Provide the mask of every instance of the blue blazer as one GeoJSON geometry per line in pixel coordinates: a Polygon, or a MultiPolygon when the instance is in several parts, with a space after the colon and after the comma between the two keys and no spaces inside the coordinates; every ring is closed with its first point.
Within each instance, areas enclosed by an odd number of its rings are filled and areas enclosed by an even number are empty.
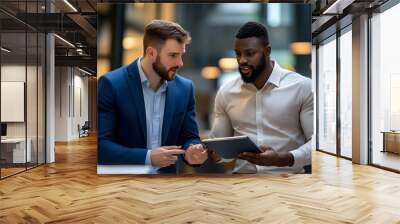
{"type": "MultiPolygon", "coordinates": [[[[98,164],[105,164],[109,165],[122,164],[145,164],[147,149],[146,114],[142,86],[136,60],[128,66],[122,67],[112,71],[101,77],[98,88],[98,164]]],[[[181,145],[185,150],[191,144],[195,144],[200,143],[197,124],[195,118],[195,103],[193,85],[191,81],[176,74],[175,80],[168,81],[162,131],[162,146],[175,145],[181,145]]],[[[175,165],[170,166],[159,169],[160,172],[171,173],[176,171],[175,165]]]]}

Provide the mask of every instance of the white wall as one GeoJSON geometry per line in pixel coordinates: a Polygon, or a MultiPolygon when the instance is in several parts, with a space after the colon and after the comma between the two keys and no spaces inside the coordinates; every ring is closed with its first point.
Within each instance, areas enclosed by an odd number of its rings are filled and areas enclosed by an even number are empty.
{"type": "Polygon", "coordinates": [[[69,118],[68,109],[69,106],[68,103],[69,98],[68,93],[68,87],[70,82],[68,74],[68,67],[56,67],[55,70],[55,141],[68,141],[68,116],[69,118]]]}
{"type": "MultiPolygon", "coordinates": [[[[28,73],[29,74],[36,74],[36,67],[32,66],[27,66],[27,69],[24,65],[12,64],[6,64],[1,66],[1,81],[10,81],[26,82],[25,78],[26,72],[26,68],[28,73]]],[[[7,122],[7,137],[25,137],[25,122],[7,122]]],[[[32,97],[36,98],[36,89],[28,88],[27,96],[28,96],[27,103],[32,102],[32,97]],[[34,91],[32,92],[28,90],[34,91]]],[[[32,114],[28,113],[28,121],[33,121],[35,117],[31,117],[32,114]]],[[[1,110],[6,110],[10,108],[1,108],[1,110]]],[[[36,108],[36,103],[35,105],[30,105],[36,108]]],[[[33,125],[28,125],[28,128],[32,126],[33,125]]],[[[36,81],[32,84],[36,85],[36,81]]]]}
{"type": "Polygon", "coordinates": [[[88,78],[83,76],[84,74],[75,68],[69,67],[56,67],[56,75],[55,108],[55,116],[56,124],[55,141],[67,141],[79,138],[78,128],[78,124],[83,125],[88,119],[88,78]]]}

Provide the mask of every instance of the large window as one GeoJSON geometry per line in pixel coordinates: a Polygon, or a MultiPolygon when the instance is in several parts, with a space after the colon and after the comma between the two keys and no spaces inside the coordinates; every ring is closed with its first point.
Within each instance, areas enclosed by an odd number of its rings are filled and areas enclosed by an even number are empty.
{"type": "Polygon", "coordinates": [[[318,106],[318,120],[319,118],[318,127],[318,149],[321,150],[332,153],[336,153],[336,105],[336,74],[336,40],[334,36],[325,43],[322,43],[318,49],[318,106]]]}
{"type": "Polygon", "coordinates": [[[352,159],[352,81],[353,77],[352,72],[352,28],[351,24],[339,31],[339,36],[334,35],[319,44],[317,58],[317,64],[318,90],[317,94],[318,98],[317,104],[318,114],[318,137],[317,146],[319,150],[337,155],[348,159],[352,159]]]}
{"type": "Polygon", "coordinates": [[[400,51],[400,46],[398,42],[400,38],[400,32],[393,27],[398,27],[398,21],[400,21],[400,6],[399,4],[379,14],[374,15],[371,19],[371,61],[371,97],[370,101],[371,107],[371,115],[372,161],[373,164],[397,170],[400,170],[400,102],[399,98],[400,94],[400,69],[398,59],[398,54],[400,51]]]}
{"type": "Polygon", "coordinates": [[[344,30],[339,40],[340,42],[340,140],[340,154],[345,157],[352,158],[352,37],[351,26],[344,30]]]}

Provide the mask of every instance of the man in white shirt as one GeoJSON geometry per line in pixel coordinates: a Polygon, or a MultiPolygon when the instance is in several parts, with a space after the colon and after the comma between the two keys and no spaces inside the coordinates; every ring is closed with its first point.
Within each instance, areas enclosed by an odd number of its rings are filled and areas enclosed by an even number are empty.
{"type": "Polygon", "coordinates": [[[215,116],[210,137],[221,137],[246,135],[260,147],[263,153],[242,153],[236,161],[234,172],[239,173],[252,173],[256,172],[277,173],[304,173],[304,166],[311,165],[311,139],[313,132],[313,96],[310,79],[294,72],[281,68],[276,61],[270,59],[271,49],[266,27],[260,23],[248,22],[240,28],[235,37],[234,46],[241,76],[226,83],[219,89],[215,101],[215,116]]]}

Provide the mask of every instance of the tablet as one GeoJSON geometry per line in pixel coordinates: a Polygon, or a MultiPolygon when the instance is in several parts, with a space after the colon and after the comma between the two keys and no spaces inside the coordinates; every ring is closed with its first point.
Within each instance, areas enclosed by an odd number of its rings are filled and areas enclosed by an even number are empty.
{"type": "Polygon", "coordinates": [[[228,137],[208,139],[203,140],[202,142],[205,147],[205,148],[210,149],[214,151],[223,158],[226,159],[232,159],[237,158],[240,153],[244,152],[248,152],[261,153],[262,151],[258,148],[254,142],[252,142],[248,136],[236,136],[232,137],[228,137]]]}

